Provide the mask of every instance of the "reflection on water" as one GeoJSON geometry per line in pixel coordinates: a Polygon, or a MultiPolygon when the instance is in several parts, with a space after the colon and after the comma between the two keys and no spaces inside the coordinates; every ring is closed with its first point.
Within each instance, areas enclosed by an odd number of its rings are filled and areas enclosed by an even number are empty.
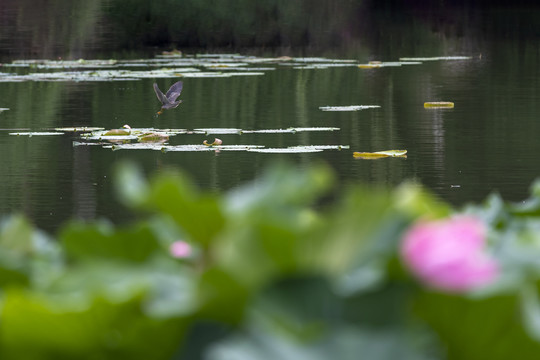
{"type": "MultiPolygon", "coordinates": [[[[540,145],[536,138],[539,132],[540,96],[538,40],[534,39],[515,41],[481,41],[473,37],[439,36],[439,42],[424,26],[406,23],[399,45],[395,35],[380,33],[367,42],[373,46],[354,47],[352,58],[363,63],[370,60],[397,61],[400,57],[468,55],[473,59],[462,61],[427,61],[419,65],[365,69],[354,67],[334,67],[323,69],[296,69],[291,66],[272,65],[276,68],[259,76],[218,78],[185,78],[181,105],[157,118],[152,117],[160,107],[151,86],[155,79],[106,82],[0,82],[0,108],[11,109],[0,113],[0,129],[44,130],[58,127],[83,126],[118,128],[127,123],[133,127],[274,129],[294,127],[338,127],[340,131],[324,132],[219,134],[226,145],[257,145],[279,148],[301,145],[349,145],[350,149],[297,154],[242,152],[167,152],[136,150],[113,151],[96,146],[72,146],[77,134],[49,137],[10,136],[7,130],[0,130],[0,183],[0,214],[23,210],[44,229],[55,231],[61,222],[73,216],[88,219],[105,216],[119,222],[130,218],[113,196],[113,164],[127,159],[139,163],[148,174],[171,167],[184,169],[205,189],[227,189],[249,181],[271,162],[282,158],[294,162],[300,172],[314,162],[324,161],[334,167],[341,183],[363,182],[393,185],[412,178],[422,182],[441,197],[455,204],[481,200],[491,191],[500,191],[507,199],[520,200],[526,196],[529,183],[540,174],[540,165],[536,160],[540,145]],[[374,160],[353,159],[353,151],[369,152],[405,148],[409,157],[374,160]],[[321,106],[377,105],[381,107],[352,111],[321,111],[321,106]],[[424,109],[425,101],[453,101],[454,109],[424,109]],[[420,32],[418,44],[412,45],[415,32],[420,32]],[[381,36],[391,39],[392,45],[377,38],[381,36]]],[[[66,43],[73,58],[93,45],[87,32],[66,25],[65,29],[42,35],[51,53],[39,51],[40,57],[54,57],[66,43]],[[80,34],[68,42],[50,42],[63,32],[80,34]]],[[[200,133],[170,138],[175,145],[198,144],[214,138],[200,133]]],[[[17,53],[20,42],[0,36],[1,54],[17,53]]],[[[2,2],[2,22],[15,26],[9,14],[16,2],[2,2]]],[[[87,12],[97,14],[104,9],[73,1],[73,7],[84,6],[87,12]]],[[[35,39],[23,47],[31,50],[40,38],[22,30],[20,36],[35,39]]],[[[346,49],[332,53],[334,58],[349,58],[352,52],[346,49]]],[[[174,79],[157,79],[159,86],[165,89],[174,79]]],[[[0,68],[2,72],[25,72],[23,70],[0,68]]]]}

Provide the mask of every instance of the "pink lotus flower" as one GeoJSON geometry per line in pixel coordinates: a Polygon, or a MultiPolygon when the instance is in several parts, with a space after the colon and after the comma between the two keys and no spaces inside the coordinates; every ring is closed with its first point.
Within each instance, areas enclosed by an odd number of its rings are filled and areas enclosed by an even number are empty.
{"type": "Polygon", "coordinates": [[[170,246],[169,250],[171,255],[176,258],[185,258],[189,257],[192,253],[192,248],[189,244],[184,241],[180,240],[173,242],[170,246]]]}
{"type": "Polygon", "coordinates": [[[401,253],[404,262],[415,275],[428,285],[438,289],[453,292],[464,292],[487,284],[494,280],[499,271],[498,264],[485,251],[486,232],[483,224],[478,218],[461,216],[444,220],[417,223],[406,233],[402,244],[401,253]]]}

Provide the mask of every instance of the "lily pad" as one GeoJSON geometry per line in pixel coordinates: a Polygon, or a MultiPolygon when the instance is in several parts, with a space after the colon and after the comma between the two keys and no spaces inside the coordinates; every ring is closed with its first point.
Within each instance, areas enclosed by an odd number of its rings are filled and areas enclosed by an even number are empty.
{"type": "Polygon", "coordinates": [[[198,128],[193,130],[195,133],[210,134],[240,134],[242,131],[242,129],[234,128],[198,128]]]}
{"type": "Polygon", "coordinates": [[[113,150],[113,151],[120,150],[162,150],[164,146],[160,143],[152,142],[147,143],[144,142],[140,143],[132,143],[114,144],[104,145],[103,148],[109,148],[113,150]]]}
{"type": "Polygon", "coordinates": [[[163,151],[167,152],[171,151],[172,152],[188,152],[211,151],[249,151],[253,149],[265,148],[261,145],[217,145],[213,146],[201,145],[178,145],[176,146],[168,146],[164,147],[163,151]]]}
{"type": "Polygon", "coordinates": [[[167,129],[143,128],[133,128],[127,129],[121,128],[123,129],[103,130],[98,130],[87,133],[81,134],[81,138],[87,140],[115,140],[117,139],[124,140],[128,139],[135,140],[144,135],[154,134],[154,137],[159,137],[163,138],[189,132],[185,129],[167,129]]]}
{"type": "Polygon", "coordinates": [[[348,106],[325,106],[319,107],[320,110],[325,111],[356,111],[373,108],[379,108],[382,106],[376,105],[352,105],[348,106]]]}
{"type": "Polygon", "coordinates": [[[0,112],[6,111],[11,109],[8,108],[0,108],[0,112]]]}
{"type": "Polygon", "coordinates": [[[441,57],[407,57],[399,58],[400,61],[421,61],[419,62],[425,61],[429,61],[450,60],[468,60],[473,58],[469,56],[443,56],[441,57]]]}
{"type": "Polygon", "coordinates": [[[9,135],[20,136],[43,136],[58,135],[62,135],[65,133],[61,132],[17,132],[15,133],[9,133],[9,135]]]}
{"type": "Polygon", "coordinates": [[[84,127],[71,127],[55,128],[54,130],[58,131],[67,132],[83,132],[104,130],[106,128],[100,127],[86,127],[82,126],[84,127]]]}
{"type": "Polygon", "coordinates": [[[249,130],[241,130],[241,133],[245,134],[256,133],[289,133],[304,132],[327,131],[337,131],[341,128],[333,127],[300,127],[296,128],[292,127],[285,129],[271,129],[249,130]]]}
{"type": "Polygon", "coordinates": [[[351,147],[348,145],[310,145],[306,146],[297,146],[304,149],[309,148],[311,148],[319,150],[336,150],[340,151],[345,149],[349,149],[351,147]]]}
{"type": "Polygon", "coordinates": [[[86,146],[99,146],[110,145],[110,143],[100,142],[89,142],[73,141],[73,147],[86,146]]]}
{"type": "Polygon", "coordinates": [[[387,151],[371,152],[354,152],[353,155],[355,158],[370,159],[374,159],[390,157],[400,157],[405,158],[407,153],[407,150],[385,150],[387,151]]]}
{"type": "Polygon", "coordinates": [[[251,149],[247,150],[251,152],[270,153],[305,153],[322,152],[323,150],[324,149],[313,148],[315,147],[303,146],[294,146],[296,147],[278,148],[269,148],[251,149]]]}
{"type": "Polygon", "coordinates": [[[151,133],[146,133],[139,136],[138,135],[138,140],[139,142],[148,143],[152,142],[154,143],[158,142],[162,143],[167,141],[168,139],[169,141],[169,135],[165,133],[153,132],[149,132],[151,133]]]}
{"type": "Polygon", "coordinates": [[[131,128],[129,125],[124,125],[122,128],[118,129],[112,129],[107,131],[102,135],[105,136],[127,136],[131,135],[131,128]]]}

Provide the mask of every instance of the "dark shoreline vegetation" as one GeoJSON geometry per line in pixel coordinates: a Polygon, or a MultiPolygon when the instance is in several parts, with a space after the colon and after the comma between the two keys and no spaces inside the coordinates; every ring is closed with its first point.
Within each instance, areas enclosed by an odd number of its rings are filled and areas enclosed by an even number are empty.
{"type": "Polygon", "coordinates": [[[325,166],[315,166],[299,174],[292,166],[276,165],[255,181],[223,194],[198,191],[186,176],[174,171],[146,180],[134,165],[124,164],[117,169],[116,183],[121,202],[141,215],[131,225],[115,226],[105,220],[90,222],[73,221],[64,225],[53,241],[18,215],[5,218],[0,227],[0,262],[1,310],[0,355],[2,359],[231,359],[300,359],[355,358],[359,355],[373,360],[408,359],[506,359],[519,353],[519,359],[536,359],[540,350],[539,301],[536,295],[540,249],[537,239],[540,222],[540,182],[532,186],[530,199],[522,205],[507,203],[494,194],[483,203],[457,211],[436,200],[418,185],[405,184],[392,190],[354,185],[340,191],[337,199],[315,209],[311,206],[332,188],[334,174],[325,166]],[[457,231],[463,237],[485,241],[497,278],[485,284],[477,284],[466,257],[458,261],[455,247],[450,257],[451,267],[414,276],[414,267],[429,264],[427,258],[405,267],[404,262],[420,260],[408,257],[401,240],[407,231],[409,240],[424,242],[427,229],[434,236],[448,236],[457,231]],[[461,275],[446,286],[443,271],[461,275]],[[486,227],[486,235],[471,228],[471,220],[486,227]],[[465,222],[461,229],[452,230],[458,221],[465,222]]]}
{"type": "Polygon", "coordinates": [[[293,2],[282,0],[251,1],[247,0],[233,1],[189,0],[185,1],[165,0],[159,1],[131,0],[71,1],[51,7],[47,2],[20,1],[8,0],[3,5],[6,16],[0,18],[0,59],[35,58],[109,58],[113,55],[120,57],[129,56],[130,52],[155,52],[159,49],[205,49],[209,51],[243,51],[257,49],[257,53],[272,52],[287,55],[320,54],[324,51],[349,51],[361,48],[383,49],[388,46],[412,46],[419,41],[426,43],[438,41],[445,38],[468,38],[470,42],[513,40],[539,37],[540,25],[536,20],[540,11],[534,2],[523,2],[509,6],[502,2],[478,1],[474,2],[452,1],[437,2],[415,1],[357,1],[305,0],[293,2]],[[55,20],[58,13],[70,14],[59,22],[55,20]],[[405,28],[414,30],[402,33],[405,28]]]}

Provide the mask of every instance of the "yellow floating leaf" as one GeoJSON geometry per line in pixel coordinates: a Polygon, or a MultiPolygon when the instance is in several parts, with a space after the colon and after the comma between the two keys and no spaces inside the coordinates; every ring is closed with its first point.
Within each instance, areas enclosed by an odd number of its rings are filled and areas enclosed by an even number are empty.
{"type": "Polygon", "coordinates": [[[440,101],[438,102],[425,102],[424,104],[424,108],[454,108],[454,102],[440,101]]]}
{"type": "Polygon", "coordinates": [[[359,68],[363,69],[367,69],[378,68],[382,66],[379,64],[373,64],[369,63],[371,64],[362,64],[358,65],[359,68]]]}
{"type": "Polygon", "coordinates": [[[385,150],[387,151],[371,152],[354,152],[353,155],[356,158],[369,159],[373,159],[389,157],[400,157],[405,158],[406,156],[407,150],[385,150]]]}

